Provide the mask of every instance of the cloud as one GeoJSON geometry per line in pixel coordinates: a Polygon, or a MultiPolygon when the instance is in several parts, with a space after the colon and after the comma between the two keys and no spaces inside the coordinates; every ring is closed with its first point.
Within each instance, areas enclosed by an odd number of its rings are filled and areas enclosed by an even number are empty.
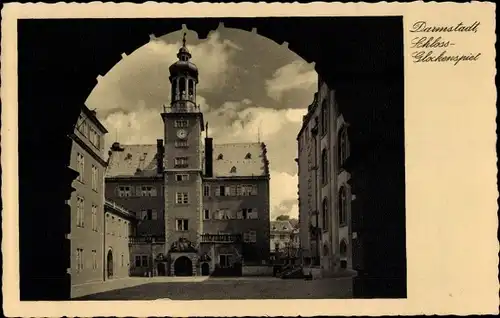
{"type": "Polygon", "coordinates": [[[266,86],[267,94],[272,98],[279,101],[284,99],[286,94],[292,93],[297,90],[308,95],[312,94],[316,88],[317,84],[317,74],[311,65],[302,60],[296,60],[276,70],[271,79],[266,80],[266,86]]]}
{"type": "Polygon", "coordinates": [[[298,176],[282,172],[271,171],[271,178],[270,183],[271,193],[270,197],[271,213],[271,219],[275,219],[278,215],[288,215],[291,217],[298,218],[298,203],[297,199],[298,197],[297,192],[298,176]]]}
{"type": "MultiPolygon", "coordinates": [[[[177,60],[176,56],[180,45],[181,32],[176,32],[149,42],[124,58],[100,80],[86,101],[87,107],[100,109],[104,117],[116,111],[126,112],[135,110],[136,105],[141,100],[145,101],[145,107],[161,110],[162,105],[170,102],[169,66],[177,60]]],[[[200,82],[197,88],[202,95],[204,91],[215,92],[221,89],[229,83],[236,69],[232,62],[232,57],[240,50],[239,46],[228,40],[221,39],[218,31],[210,34],[207,40],[200,42],[195,36],[191,36],[197,43],[187,45],[193,56],[193,61],[199,69],[200,75],[200,82]]]]}

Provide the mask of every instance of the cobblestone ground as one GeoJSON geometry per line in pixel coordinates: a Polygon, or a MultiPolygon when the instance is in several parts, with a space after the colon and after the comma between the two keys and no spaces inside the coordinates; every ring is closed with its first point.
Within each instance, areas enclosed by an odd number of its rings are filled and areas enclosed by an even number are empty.
{"type": "Polygon", "coordinates": [[[308,281],[296,279],[286,280],[275,278],[211,278],[201,281],[176,280],[148,282],[135,286],[98,293],[77,298],[73,300],[153,300],[160,299],[183,300],[193,300],[242,299],[299,299],[352,298],[352,278],[332,278],[308,281]]]}

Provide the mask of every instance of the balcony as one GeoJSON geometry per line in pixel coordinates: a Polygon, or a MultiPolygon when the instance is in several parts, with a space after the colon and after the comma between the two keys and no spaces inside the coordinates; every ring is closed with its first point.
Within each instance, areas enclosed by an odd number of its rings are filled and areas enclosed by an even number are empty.
{"type": "Polygon", "coordinates": [[[241,242],[242,240],[242,235],[240,234],[204,234],[200,237],[202,238],[201,242],[204,243],[234,243],[241,242]]]}
{"type": "Polygon", "coordinates": [[[173,105],[175,106],[170,106],[164,105],[163,108],[164,113],[199,113],[200,111],[200,106],[193,103],[193,101],[189,100],[183,100],[185,101],[180,101],[173,105]]]}

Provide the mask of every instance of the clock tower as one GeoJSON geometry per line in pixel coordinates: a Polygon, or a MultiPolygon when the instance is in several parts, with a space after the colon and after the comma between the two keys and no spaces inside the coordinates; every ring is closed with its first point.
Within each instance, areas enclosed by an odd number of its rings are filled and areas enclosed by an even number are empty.
{"type": "Polygon", "coordinates": [[[165,106],[161,115],[164,123],[165,154],[164,159],[164,180],[166,253],[169,257],[169,269],[170,275],[181,276],[197,274],[198,253],[203,225],[202,216],[203,199],[202,186],[203,157],[202,152],[202,132],[204,128],[203,116],[196,102],[196,86],[198,82],[198,69],[191,61],[191,55],[186,46],[186,34],[184,34],[183,43],[177,54],[178,60],[170,66],[171,102],[169,106],[165,106]]]}

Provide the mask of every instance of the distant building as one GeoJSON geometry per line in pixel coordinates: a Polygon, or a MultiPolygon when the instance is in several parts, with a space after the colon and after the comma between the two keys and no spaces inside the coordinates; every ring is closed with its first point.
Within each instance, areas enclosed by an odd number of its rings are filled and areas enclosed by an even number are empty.
{"type": "Polygon", "coordinates": [[[295,228],[289,220],[283,221],[271,221],[270,228],[270,249],[272,253],[282,250],[286,248],[291,247],[296,249],[300,247],[299,234],[299,229],[295,228]]]}
{"type": "Polygon", "coordinates": [[[303,119],[303,124],[297,138],[298,142],[299,206],[300,242],[305,262],[321,266],[326,274],[337,271],[342,268],[352,268],[352,238],[350,222],[350,203],[354,198],[351,194],[348,182],[350,178],[349,173],[343,169],[343,165],[349,154],[349,142],[347,134],[348,123],[344,122],[343,117],[338,111],[335,99],[335,92],[319,78],[318,85],[318,91],[314,96],[313,102],[308,108],[308,112],[303,119]]]}
{"type": "Polygon", "coordinates": [[[108,168],[106,174],[106,197],[137,213],[138,222],[136,236],[130,239],[131,253],[131,274],[136,275],[207,275],[219,270],[238,268],[242,264],[266,262],[269,258],[269,171],[266,146],[262,143],[213,144],[213,139],[206,136],[203,146],[202,132],[208,129],[196,100],[196,86],[198,82],[198,68],[190,61],[191,55],[185,45],[185,40],[177,55],[179,60],[170,66],[171,95],[171,105],[164,108],[161,118],[164,122],[164,140],[158,140],[156,145],[122,145],[117,142],[111,148],[108,168]]]}
{"type": "Polygon", "coordinates": [[[104,176],[106,164],[104,157],[104,149],[103,136],[108,132],[97,118],[95,113],[84,105],[73,134],[69,136],[73,139],[70,162],[70,168],[77,171],[79,175],[72,185],[75,190],[72,194],[69,203],[71,210],[71,285],[76,285],[94,281],[102,281],[105,277],[105,269],[103,240],[104,222],[104,176]]]}

